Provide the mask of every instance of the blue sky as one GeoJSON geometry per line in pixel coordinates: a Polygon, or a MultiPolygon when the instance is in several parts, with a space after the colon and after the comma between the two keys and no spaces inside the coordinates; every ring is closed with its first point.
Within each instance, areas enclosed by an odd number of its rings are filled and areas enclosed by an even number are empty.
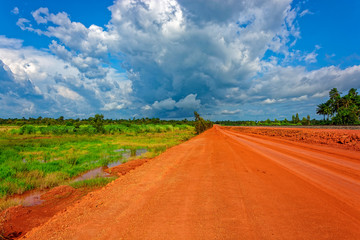
{"type": "Polygon", "coordinates": [[[100,112],[109,118],[158,117],[165,119],[192,118],[194,109],[210,120],[254,120],[291,118],[297,111],[301,116],[322,117],[315,114],[316,105],[326,100],[329,90],[334,87],[345,93],[351,88],[360,88],[360,2],[356,0],[337,1],[333,0],[294,1],[288,0],[246,0],[242,1],[224,0],[117,0],[89,1],[51,0],[0,0],[0,112],[0,117],[49,117],[86,118],[100,112]]]}

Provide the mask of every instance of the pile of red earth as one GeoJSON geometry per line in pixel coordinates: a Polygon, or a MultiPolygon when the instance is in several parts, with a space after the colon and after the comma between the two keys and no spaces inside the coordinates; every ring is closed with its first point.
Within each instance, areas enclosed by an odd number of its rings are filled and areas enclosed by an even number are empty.
{"type": "Polygon", "coordinates": [[[230,127],[230,129],[243,133],[247,134],[256,135],[268,136],[285,139],[287,140],[315,144],[320,144],[338,147],[351,150],[360,151],[360,130],[336,129],[325,129],[303,128],[290,128],[268,127],[230,127]]]}

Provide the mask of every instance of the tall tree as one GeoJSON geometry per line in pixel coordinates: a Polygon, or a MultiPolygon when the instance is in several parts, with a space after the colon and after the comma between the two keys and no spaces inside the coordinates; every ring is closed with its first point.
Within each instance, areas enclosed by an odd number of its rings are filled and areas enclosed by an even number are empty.
{"type": "Polygon", "coordinates": [[[91,125],[95,128],[97,132],[102,133],[106,132],[105,131],[103,124],[104,126],[104,116],[101,114],[102,115],[96,114],[92,121],[91,120],[91,125]]]}
{"type": "Polygon", "coordinates": [[[337,112],[340,106],[339,107],[340,101],[340,94],[341,94],[338,90],[337,88],[334,88],[330,90],[329,94],[332,111],[332,115],[337,112]]]}
{"type": "Polygon", "coordinates": [[[332,123],[337,124],[355,124],[360,118],[360,97],[357,92],[357,89],[353,88],[350,89],[347,95],[341,96],[341,94],[336,88],[332,88],[329,93],[329,100],[325,103],[319,104],[317,107],[317,114],[324,115],[328,115],[329,120],[329,115],[332,116],[332,123]]]}
{"type": "Polygon", "coordinates": [[[316,113],[320,115],[323,115],[324,117],[324,122],[325,120],[326,111],[325,113],[326,105],[325,103],[320,103],[322,104],[317,105],[316,113]]]}

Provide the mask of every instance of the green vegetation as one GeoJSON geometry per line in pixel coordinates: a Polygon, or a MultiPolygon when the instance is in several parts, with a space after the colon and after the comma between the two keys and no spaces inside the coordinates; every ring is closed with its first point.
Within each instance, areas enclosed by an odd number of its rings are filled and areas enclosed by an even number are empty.
{"type": "Polygon", "coordinates": [[[216,121],[215,124],[219,124],[225,126],[300,126],[315,125],[319,125],[323,124],[322,122],[315,119],[311,119],[309,114],[307,117],[304,117],[300,120],[299,114],[297,113],[294,115],[292,115],[292,120],[290,120],[290,121],[285,118],[284,120],[278,120],[276,119],[272,120],[268,119],[264,121],[228,121],[230,120],[224,121],[216,121]]]}
{"type": "Polygon", "coordinates": [[[109,177],[105,178],[101,177],[96,177],[98,178],[94,178],[80,181],[73,182],[69,184],[72,187],[77,189],[78,188],[85,188],[83,187],[90,188],[95,188],[104,186],[116,179],[116,177],[109,177]]]}
{"type": "Polygon", "coordinates": [[[10,130],[10,133],[20,135],[27,135],[31,134],[46,135],[52,134],[53,135],[62,135],[66,134],[75,135],[94,135],[99,133],[102,134],[131,134],[154,133],[159,133],[171,131],[178,129],[188,129],[193,128],[189,125],[181,124],[182,125],[158,124],[144,124],[140,125],[134,124],[128,124],[126,125],[122,124],[98,125],[97,123],[96,127],[89,125],[81,125],[77,127],[72,126],[54,125],[48,126],[44,126],[24,125],[19,128],[14,128],[10,130]]]}
{"type": "Polygon", "coordinates": [[[195,118],[195,128],[196,134],[199,134],[212,127],[213,125],[214,124],[210,121],[208,120],[204,120],[195,110],[194,114],[195,118]]]}
{"type": "MultiPolygon", "coordinates": [[[[20,194],[28,190],[49,188],[65,183],[82,173],[101,166],[105,166],[112,162],[123,160],[123,155],[126,149],[134,150],[144,148],[148,150],[145,157],[154,157],[170,147],[185,141],[194,136],[194,127],[181,122],[175,123],[148,124],[142,123],[137,124],[133,121],[126,121],[121,124],[107,124],[101,115],[88,122],[84,121],[87,125],[78,124],[70,125],[71,120],[61,120],[63,125],[30,125],[26,124],[18,127],[1,127],[0,136],[0,199],[16,193],[20,194]]],[[[90,185],[94,183],[83,183],[90,185]]],[[[27,123],[32,122],[28,119],[27,123]]]]}
{"type": "Polygon", "coordinates": [[[358,95],[357,90],[353,88],[349,90],[348,94],[341,97],[341,93],[336,88],[332,88],[329,93],[329,99],[327,102],[319,104],[317,108],[317,114],[324,116],[324,122],[325,120],[325,115],[327,118],[327,122],[332,124],[341,125],[356,124],[360,124],[359,119],[360,121],[360,95],[358,95]],[[329,119],[331,116],[331,121],[329,119]]]}
{"type": "Polygon", "coordinates": [[[107,125],[123,125],[127,126],[134,125],[146,125],[150,124],[159,125],[179,125],[183,124],[188,125],[193,125],[195,121],[189,121],[186,119],[180,121],[176,120],[161,120],[157,118],[153,118],[129,119],[104,119],[103,115],[96,114],[95,117],[91,117],[87,119],[66,119],[62,116],[56,119],[52,118],[45,118],[41,117],[35,118],[24,118],[20,119],[16,118],[12,118],[4,119],[0,118],[0,126],[21,126],[25,125],[48,126],[63,126],[74,127],[76,130],[80,126],[91,126],[99,132],[107,125]]]}

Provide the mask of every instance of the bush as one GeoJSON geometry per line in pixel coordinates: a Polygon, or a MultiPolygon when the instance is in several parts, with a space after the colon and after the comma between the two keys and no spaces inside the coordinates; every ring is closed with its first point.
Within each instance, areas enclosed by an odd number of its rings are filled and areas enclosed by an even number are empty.
{"type": "Polygon", "coordinates": [[[207,120],[204,120],[196,111],[194,112],[195,118],[195,126],[196,134],[199,134],[212,127],[213,125],[211,121],[207,120]]]}
{"type": "Polygon", "coordinates": [[[35,127],[31,125],[23,125],[20,129],[19,134],[23,135],[24,134],[35,134],[36,132],[36,127],[35,127]]]}
{"type": "Polygon", "coordinates": [[[92,126],[85,126],[83,125],[79,127],[78,132],[78,133],[82,134],[86,134],[91,135],[96,133],[98,131],[92,126]]]}

